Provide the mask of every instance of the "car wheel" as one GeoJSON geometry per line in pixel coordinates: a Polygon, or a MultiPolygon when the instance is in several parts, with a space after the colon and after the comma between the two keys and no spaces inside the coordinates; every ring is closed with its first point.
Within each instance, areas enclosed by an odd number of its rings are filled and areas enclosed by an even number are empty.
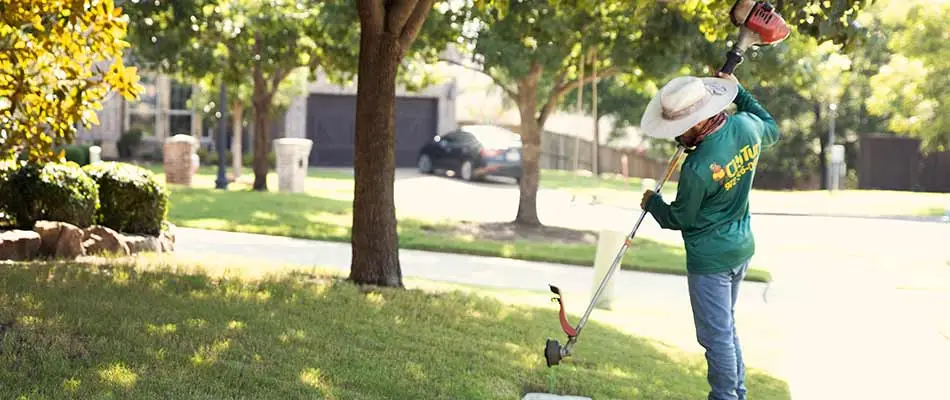
{"type": "Polygon", "coordinates": [[[419,157],[417,164],[418,169],[421,173],[425,174],[429,174],[433,171],[431,158],[427,155],[424,154],[419,157]]]}
{"type": "Polygon", "coordinates": [[[474,171],[473,165],[471,161],[466,160],[462,164],[460,168],[459,175],[463,180],[468,181],[474,181],[474,171]]]}

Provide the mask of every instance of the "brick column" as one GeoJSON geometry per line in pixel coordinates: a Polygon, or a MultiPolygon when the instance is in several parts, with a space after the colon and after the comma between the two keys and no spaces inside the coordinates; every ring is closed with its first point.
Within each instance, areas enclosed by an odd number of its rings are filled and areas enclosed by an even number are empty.
{"type": "Polygon", "coordinates": [[[192,155],[196,150],[197,144],[197,140],[193,137],[189,135],[176,135],[165,140],[164,147],[164,168],[167,184],[173,184],[191,186],[192,182],[194,165],[192,155]]]}

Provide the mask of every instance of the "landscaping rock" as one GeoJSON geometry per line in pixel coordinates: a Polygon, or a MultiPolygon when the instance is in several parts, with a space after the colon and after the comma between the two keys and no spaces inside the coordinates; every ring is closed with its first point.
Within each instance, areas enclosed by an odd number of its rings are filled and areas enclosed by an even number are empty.
{"type": "Polygon", "coordinates": [[[87,254],[115,254],[121,256],[127,256],[131,254],[130,249],[125,237],[111,228],[95,225],[86,229],[83,241],[87,254]]]}
{"type": "Polygon", "coordinates": [[[39,251],[41,244],[41,238],[39,234],[33,231],[15,230],[0,232],[0,260],[24,261],[32,259],[36,257],[39,251]]]}
{"type": "Polygon", "coordinates": [[[54,257],[60,259],[74,259],[87,254],[83,245],[84,232],[81,228],[68,223],[56,221],[37,221],[34,227],[34,231],[41,236],[41,243],[39,251],[39,255],[54,257]]]}
{"type": "Polygon", "coordinates": [[[126,235],[125,237],[129,247],[130,252],[133,254],[144,252],[156,252],[160,250],[160,245],[158,237],[133,235],[126,235]]]}
{"type": "Polygon", "coordinates": [[[169,229],[162,231],[159,237],[160,251],[165,252],[173,252],[175,247],[175,227],[172,223],[167,223],[169,229]]]}

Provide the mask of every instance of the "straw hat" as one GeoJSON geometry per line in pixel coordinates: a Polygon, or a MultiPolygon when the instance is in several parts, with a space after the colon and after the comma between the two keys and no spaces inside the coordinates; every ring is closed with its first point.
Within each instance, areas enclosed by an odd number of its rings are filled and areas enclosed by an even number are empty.
{"type": "Polygon", "coordinates": [[[686,76],[676,78],[667,83],[654,97],[648,105],[641,119],[640,130],[648,136],[663,139],[674,138],[681,135],[698,123],[719,113],[732,103],[738,92],[738,84],[730,79],[714,77],[703,77],[686,76]]]}

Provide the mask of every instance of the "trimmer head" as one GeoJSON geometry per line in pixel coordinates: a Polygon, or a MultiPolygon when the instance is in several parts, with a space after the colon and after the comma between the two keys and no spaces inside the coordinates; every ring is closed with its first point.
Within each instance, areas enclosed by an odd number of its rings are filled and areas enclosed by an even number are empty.
{"type": "Polygon", "coordinates": [[[559,303],[559,321],[563,331],[567,334],[569,340],[567,345],[561,346],[557,340],[549,338],[546,343],[544,353],[546,361],[548,367],[558,365],[563,358],[571,354],[571,349],[577,337],[577,331],[575,327],[571,325],[567,319],[563,301],[559,288],[553,285],[549,285],[551,292],[557,295],[551,300],[559,303]]]}
{"type": "Polygon", "coordinates": [[[559,364],[562,358],[561,353],[561,347],[558,341],[554,339],[548,339],[546,343],[544,353],[547,365],[549,367],[559,364]]]}

